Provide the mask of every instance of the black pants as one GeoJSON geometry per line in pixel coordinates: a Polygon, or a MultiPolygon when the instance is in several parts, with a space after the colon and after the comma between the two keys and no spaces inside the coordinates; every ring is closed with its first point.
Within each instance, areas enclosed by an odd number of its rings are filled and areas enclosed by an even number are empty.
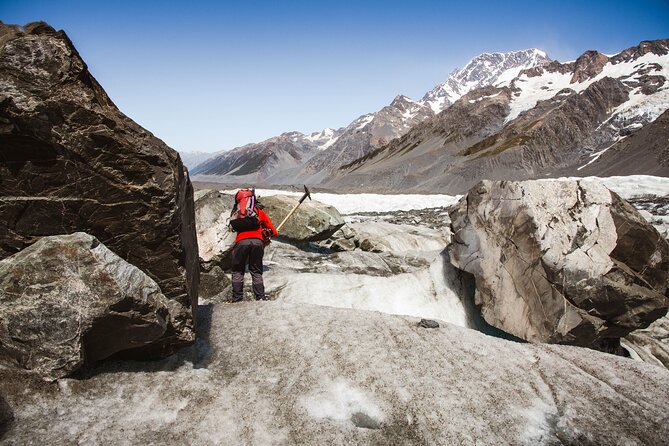
{"type": "Polygon", "coordinates": [[[265,300],[265,293],[263,279],[263,264],[264,246],[262,240],[258,239],[245,239],[238,242],[233,249],[232,262],[232,299],[234,302],[243,300],[243,288],[245,269],[248,264],[252,279],[252,285],[254,294],[256,300],[265,300]]]}

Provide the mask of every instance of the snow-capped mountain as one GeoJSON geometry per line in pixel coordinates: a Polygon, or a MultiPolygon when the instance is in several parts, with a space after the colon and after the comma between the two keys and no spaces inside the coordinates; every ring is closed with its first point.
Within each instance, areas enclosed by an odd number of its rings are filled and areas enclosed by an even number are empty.
{"type": "MultiPolygon", "coordinates": [[[[336,188],[360,187],[390,190],[429,190],[454,193],[464,191],[481,179],[520,179],[550,176],[579,175],[581,169],[592,176],[604,171],[610,175],[625,175],[639,172],[636,166],[644,164],[647,174],[669,176],[669,149],[649,151],[649,135],[661,135],[666,128],[659,125],[635,139],[634,134],[652,122],[669,108],[669,39],[642,43],[610,57],[595,51],[587,51],[575,61],[567,63],[553,62],[521,71],[514,79],[470,91],[440,114],[422,123],[400,138],[343,168],[325,186],[336,188]],[[635,150],[650,158],[632,162],[630,156],[635,150]],[[621,145],[617,143],[628,137],[641,142],[621,145]],[[628,162],[619,162],[623,153],[628,162]]],[[[661,137],[666,148],[667,135],[661,137]]]]}
{"type": "Polygon", "coordinates": [[[643,42],[637,47],[632,48],[610,57],[595,51],[587,51],[575,61],[567,64],[551,64],[523,73],[508,83],[515,92],[510,104],[511,110],[505,121],[510,122],[523,112],[535,107],[539,101],[552,98],[559,94],[566,95],[568,90],[577,93],[581,93],[593,84],[605,78],[618,79],[630,90],[629,99],[611,112],[611,119],[626,121],[628,126],[640,118],[639,126],[653,120],[669,107],[669,91],[665,84],[669,75],[669,59],[666,40],[662,41],[643,42]]]}
{"type": "MultiPolygon", "coordinates": [[[[373,150],[386,144],[394,139],[403,135],[414,126],[433,115],[430,108],[403,95],[399,95],[387,106],[377,112],[364,115],[355,120],[341,131],[340,137],[325,150],[311,158],[296,175],[303,181],[315,183],[323,181],[335,170],[341,166],[366,155],[373,150]]],[[[278,175],[271,179],[282,180],[288,179],[278,175]]]]}
{"type": "MultiPolygon", "coordinates": [[[[630,170],[633,165],[647,165],[648,174],[669,175],[668,154],[643,163],[618,162],[622,152],[628,161],[635,150],[652,157],[648,136],[632,138],[635,132],[652,122],[669,108],[669,39],[644,42],[612,56],[589,50],[573,62],[550,61],[544,52],[534,49],[505,54],[482,54],[418,101],[400,95],[378,112],[363,115],[344,128],[293,137],[292,145],[300,145],[304,150],[287,162],[260,163],[258,159],[275,159],[261,154],[260,149],[239,151],[234,165],[256,170],[249,176],[240,175],[238,170],[228,168],[224,181],[235,178],[241,181],[261,180],[268,184],[312,184],[340,190],[349,190],[462,192],[481,179],[520,179],[564,175],[595,174],[599,171],[622,175],[641,172],[630,170]]],[[[221,168],[198,169],[194,172],[221,175],[221,168]]],[[[649,135],[662,134],[664,126],[657,125],[649,135]]]]}
{"type": "Polygon", "coordinates": [[[324,150],[328,148],[337,141],[343,132],[343,128],[337,129],[327,128],[319,132],[314,132],[309,135],[305,136],[305,139],[311,142],[316,146],[318,150],[324,150]]]}
{"type": "Polygon", "coordinates": [[[431,107],[435,114],[440,112],[449,106],[465,94],[472,90],[490,85],[499,85],[508,82],[517,76],[522,70],[547,64],[551,61],[545,52],[537,49],[526,49],[526,50],[503,53],[484,53],[471,60],[465,67],[454,70],[449,76],[447,80],[440,84],[430,91],[422,98],[421,102],[431,107]]]}
{"type": "MultiPolygon", "coordinates": [[[[399,95],[387,106],[376,112],[363,115],[356,119],[347,126],[336,130],[329,128],[304,137],[302,142],[312,148],[316,148],[314,156],[301,166],[292,166],[287,169],[280,169],[278,164],[272,164],[272,168],[263,167],[255,161],[250,161],[258,170],[263,169],[256,177],[270,184],[282,184],[300,182],[315,184],[325,181],[340,167],[364,156],[395,139],[402,136],[412,128],[450,105],[458,97],[474,88],[488,85],[505,80],[523,69],[538,66],[549,61],[545,53],[539,50],[527,50],[508,53],[482,54],[471,61],[462,69],[454,71],[445,82],[436,87],[420,101],[415,101],[403,95],[399,95]]],[[[192,173],[204,175],[227,175],[223,180],[227,182],[250,181],[251,177],[221,173],[221,164],[212,159],[203,163],[192,173]]],[[[241,148],[233,149],[234,155],[227,155],[227,159],[236,159],[239,164],[241,153],[247,153],[256,159],[258,147],[251,151],[246,149],[240,153],[241,148]]]]}
{"type": "MultiPolygon", "coordinates": [[[[445,109],[455,100],[467,92],[477,88],[508,80],[524,69],[535,67],[551,62],[544,51],[531,49],[507,53],[488,53],[478,56],[468,63],[463,69],[455,70],[446,81],[427,93],[421,101],[415,101],[403,95],[399,95],[387,106],[377,112],[361,116],[344,129],[339,139],[326,150],[310,159],[295,179],[316,183],[324,181],[341,166],[367,155],[374,150],[401,136],[420,123],[445,109]]],[[[280,175],[270,179],[285,181],[280,175]]]]}

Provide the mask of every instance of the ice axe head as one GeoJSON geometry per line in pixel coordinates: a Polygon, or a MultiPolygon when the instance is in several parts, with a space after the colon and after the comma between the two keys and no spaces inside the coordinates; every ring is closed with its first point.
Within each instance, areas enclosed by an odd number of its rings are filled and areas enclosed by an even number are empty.
{"type": "Polygon", "coordinates": [[[308,188],[304,184],[304,191],[305,191],[303,195],[299,201],[300,205],[307,197],[311,200],[310,192],[308,188]]]}

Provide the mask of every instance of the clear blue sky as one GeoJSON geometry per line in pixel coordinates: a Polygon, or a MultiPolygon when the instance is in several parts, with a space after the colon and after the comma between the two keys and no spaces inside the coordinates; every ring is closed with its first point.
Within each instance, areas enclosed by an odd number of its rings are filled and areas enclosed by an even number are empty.
{"type": "Polygon", "coordinates": [[[95,76],[122,111],[177,150],[212,152],[258,141],[292,130],[307,132],[345,125],[362,114],[378,110],[400,93],[417,100],[458,67],[482,52],[507,51],[536,47],[545,50],[551,58],[563,61],[573,59],[589,48],[612,54],[645,40],[669,37],[669,1],[556,1],[551,5],[542,1],[375,1],[295,1],[291,0],[201,1],[61,1],[0,0],[0,19],[6,23],[23,24],[41,19],[67,32],[95,76]]]}

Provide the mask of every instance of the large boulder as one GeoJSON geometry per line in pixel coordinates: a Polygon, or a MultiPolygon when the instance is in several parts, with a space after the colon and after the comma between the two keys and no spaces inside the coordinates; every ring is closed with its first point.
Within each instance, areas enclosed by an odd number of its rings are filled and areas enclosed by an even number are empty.
{"type": "MultiPolygon", "coordinates": [[[[338,230],[343,227],[345,223],[337,209],[332,206],[316,201],[309,200],[303,202],[297,210],[289,219],[280,231],[279,236],[294,242],[312,242],[326,240],[338,230]]],[[[266,212],[276,226],[285,218],[298,202],[297,198],[292,196],[276,195],[261,198],[261,200],[266,212]]]]}
{"type": "Polygon", "coordinates": [[[596,181],[553,180],[549,181],[504,182],[483,181],[473,188],[450,211],[453,235],[449,250],[452,265],[474,276],[476,285],[475,301],[487,323],[528,341],[562,343],[596,347],[611,344],[631,331],[646,326],[666,313],[668,305],[669,243],[627,203],[596,181]]]}
{"type": "Polygon", "coordinates": [[[0,261],[0,363],[29,370],[45,378],[53,379],[66,376],[85,364],[106,358],[116,353],[148,345],[163,336],[170,322],[169,301],[163,294],[157,283],[137,268],[119,257],[92,236],[81,232],[69,235],[44,237],[26,249],[0,261]]]}
{"type": "Polygon", "coordinates": [[[157,282],[169,302],[170,324],[162,337],[142,351],[142,355],[163,356],[195,339],[193,310],[196,305],[199,272],[193,206],[193,190],[187,173],[177,153],[119,111],[92,75],[67,36],[43,23],[33,23],[22,27],[0,24],[0,216],[0,259],[10,256],[45,236],[83,231],[93,235],[122,258],[136,266],[157,282]]]}

